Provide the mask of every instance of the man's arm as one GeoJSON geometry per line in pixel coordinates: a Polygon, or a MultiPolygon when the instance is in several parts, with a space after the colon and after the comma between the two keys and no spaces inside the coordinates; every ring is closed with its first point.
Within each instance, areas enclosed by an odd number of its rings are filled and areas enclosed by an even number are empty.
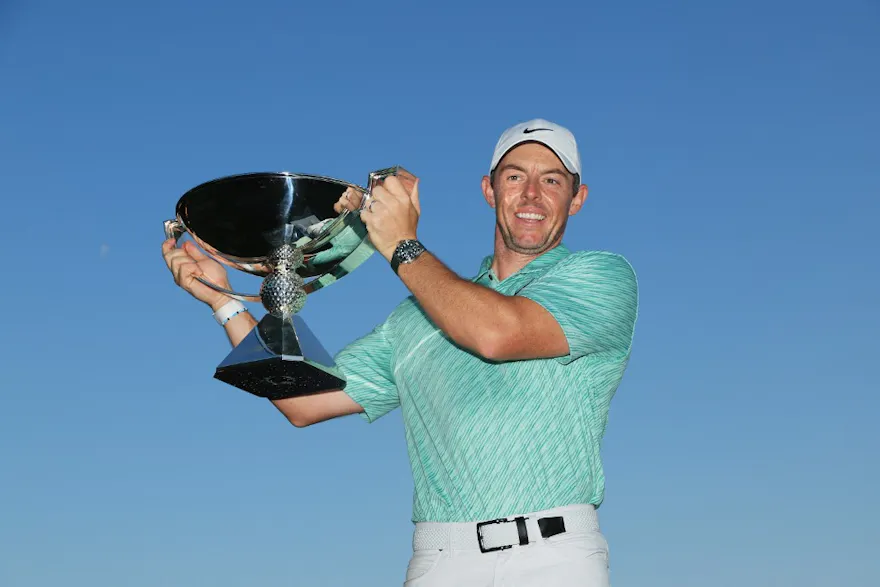
{"type": "MultiPolygon", "coordinates": [[[[434,323],[459,345],[489,360],[513,360],[565,356],[569,351],[565,333],[551,314],[538,304],[526,298],[505,296],[485,287],[460,278],[429,252],[424,252],[416,261],[399,267],[398,274],[434,323]]],[[[361,213],[377,251],[389,260],[398,243],[405,239],[414,239],[420,214],[417,179],[408,177],[389,177],[382,186],[374,187],[371,204],[361,213]]]]}
{"type": "MultiPolygon", "coordinates": [[[[339,417],[363,412],[363,408],[355,402],[343,390],[334,390],[329,392],[270,401],[287,419],[290,423],[297,427],[302,427],[339,417]]],[[[227,321],[224,327],[229,340],[233,347],[238,346],[257,324],[257,321],[247,312],[242,312],[227,321]]],[[[215,311],[231,298],[212,304],[212,309],[215,311]]]]}
{"type": "MultiPolygon", "coordinates": [[[[162,243],[163,257],[177,284],[196,299],[208,305],[214,312],[233,299],[199,282],[196,278],[202,276],[228,289],[229,285],[225,268],[220,263],[204,254],[191,242],[184,243],[182,247],[177,248],[175,239],[170,238],[162,243]]],[[[353,400],[348,393],[339,390],[318,394],[272,401],[273,405],[295,426],[302,427],[341,416],[358,413],[364,413],[364,408],[353,400]]],[[[256,320],[247,312],[243,312],[229,319],[224,326],[229,341],[234,348],[250,333],[257,324],[256,320]]]]}
{"type": "MultiPolygon", "coordinates": [[[[398,267],[399,277],[410,290],[433,322],[458,344],[487,359],[500,361],[545,358],[556,358],[564,364],[587,354],[602,352],[627,352],[630,346],[638,309],[638,288],[634,272],[628,262],[618,255],[603,253],[570,256],[513,296],[507,296],[459,277],[426,251],[416,261],[398,267]]],[[[410,188],[394,177],[373,189],[373,200],[362,213],[373,243],[385,259],[390,259],[398,243],[405,239],[415,239],[420,210],[417,179],[410,188]]]]}
{"type": "Polygon", "coordinates": [[[403,264],[398,269],[398,276],[413,294],[434,323],[458,344],[489,360],[501,361],[556,357],[569,354],[569,346],[565,334],[556,319],[544,308],[532,300],[517,296],[507,296],[459,277],[428,251],[411,263],[403,264]]]}

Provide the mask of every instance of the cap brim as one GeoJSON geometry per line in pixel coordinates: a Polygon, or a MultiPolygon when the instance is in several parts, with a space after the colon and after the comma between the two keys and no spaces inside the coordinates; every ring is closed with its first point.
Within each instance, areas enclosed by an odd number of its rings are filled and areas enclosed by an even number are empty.
{"type": "Polygon", "coordinates": [[[537,138],[527,137],[528,138],[520,139],[513,143],[504,150],[493,164],[489,172],[494,172],[503,159],[510,151],[516,147],[526,143],[537,143],[546,147],[552,151],[563,164],[566,170],[573,174],[579,174],[580,172],[576,170],[575,165],[556,149],[551,145],[537,138]]]}

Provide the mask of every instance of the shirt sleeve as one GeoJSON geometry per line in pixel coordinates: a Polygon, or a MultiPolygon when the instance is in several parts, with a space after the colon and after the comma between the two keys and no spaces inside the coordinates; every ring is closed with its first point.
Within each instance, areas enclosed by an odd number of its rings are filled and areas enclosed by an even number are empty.
{"type": "Polygon", "coordinates": [[[341,370],[346,380],[345,392],[365,410],[361,417],[371,423],[390,412],[399,406],[399,398],[391,367],[392,349],[388,334],[389,326],[387,320],[371,332],[349,344],[338,353],[334,359],[337,367],[341,370]]]}
{"type": "Polygon", "coordinates": [[[567,364],[584,356],[602,352],[628,353],[632,342],[638,310],[638,293],[637,278],[630,264],[622,256],[610,253],[584,254],[575,253],[563,260],[547,273],[524,288],[517,294],[534,301],[550,312],[560,325],[567,339],[570,350],[568,355],[556,358],[560,363],[567,364]]]}

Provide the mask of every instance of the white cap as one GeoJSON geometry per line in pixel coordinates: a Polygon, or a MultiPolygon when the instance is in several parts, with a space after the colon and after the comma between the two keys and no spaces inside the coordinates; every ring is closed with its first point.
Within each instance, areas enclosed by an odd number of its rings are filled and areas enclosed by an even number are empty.
{"type": "Polygon", "coordinates": [[[576,141],[574,135],[567,129],[559,125],[543,119],[534,119],[513,126],[505,131],[501,136],[496,146],[490,168],[490,172],[494,170],[505,154],[514,147],[525,142],[538,142],[545,145],[553,151],[571,173],[581,175],[581,163],[576,141]]]}

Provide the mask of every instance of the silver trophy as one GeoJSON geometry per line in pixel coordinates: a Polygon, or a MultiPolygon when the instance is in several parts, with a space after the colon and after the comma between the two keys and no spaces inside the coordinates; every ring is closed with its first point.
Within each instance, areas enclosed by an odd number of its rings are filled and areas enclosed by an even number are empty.
{"type": "Polygon", "coordinates": [[[242,174],[220,178],[198,185],[184,194],[176,204],[176,218],[164,222],[166,238],[174,237],[180,246],[180,237],[187,233],[204,252],[224,265],[263,278],[259,294],[243,294],[223,288],[203,277],[197,278],[205,285],[241,301],[261,302],[267,312],[252,331],[215,369],[215,378],[260,397],[279,399],[344,388],[345,380],[328,353],[299,315],[308,295],[339,280],[364,262],[374,251],[360,214],[369,204],[372,189],[390,176],[397,176],[410,190],[416,178],[399,166],[370,173],[366,188],[328,177],[280,172],[242,174]]]}

